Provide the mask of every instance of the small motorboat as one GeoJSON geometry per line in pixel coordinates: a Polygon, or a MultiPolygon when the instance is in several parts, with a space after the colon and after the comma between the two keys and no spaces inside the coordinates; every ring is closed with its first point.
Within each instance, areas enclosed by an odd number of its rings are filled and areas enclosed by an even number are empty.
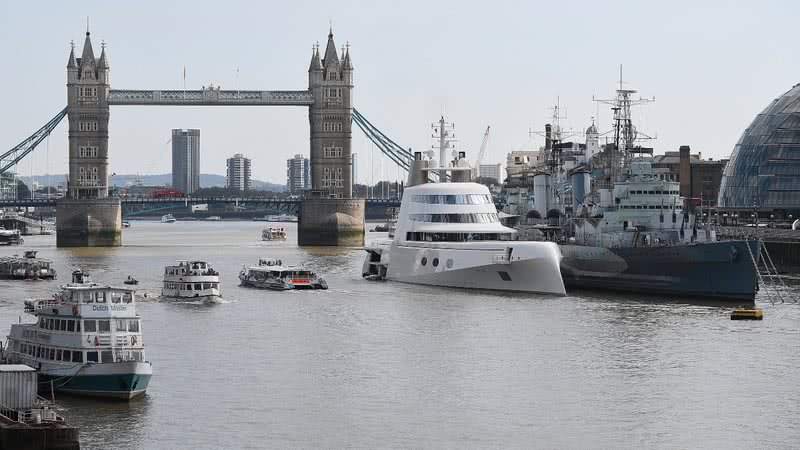
{"type": "Polygon", "coordinates": [[[137,280],[129,275],[127,278],[123,283],[127,285],[138,285],[138,280],[137,280]]]}

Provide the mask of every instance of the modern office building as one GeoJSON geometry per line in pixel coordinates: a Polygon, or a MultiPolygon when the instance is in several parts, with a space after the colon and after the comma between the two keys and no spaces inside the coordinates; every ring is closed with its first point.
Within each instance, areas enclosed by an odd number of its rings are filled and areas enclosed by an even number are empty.
{"type": "Polygon", "coordinates": [[[172,188],[183,193],[190,194],[199,189],[200,169],[199,151],[200,145],[200,129],[172,129],[172,188]]]}
{"type": "Polygon", "coordinates": [[[251,160],[240,153],[236,153],[230,158],[226,159],[226,187],[230,189],[235,189],[241,191],[247,191],[251,189],[251,160]]]}
{"type": "Polygon", "coordinates": [[[497,184],[500,184],[502,180],[502,176],[501,163],[495,164],[481,164],[479,167],[479,177],[484,178],[489,178],[495,180],[497,184]]]}
{"type": "Polygon", "coordinates": [[[291,159],[287,159],[287,187],[291,195],[292,194],[301,194],[305,191],[311,188],[310,160],[302,155],[298,154],[291,159]]]}
{"type": "Polygon", "coordinates": [[[723,175],[719,195],[719,207],[728,210],[759,211],[760,215],[773,214],[777,217],[797,217],[800,212],[800,84],[796,84],[793,88],[771,102],[752,122],[744,131],[734,148],[723,175]]]}

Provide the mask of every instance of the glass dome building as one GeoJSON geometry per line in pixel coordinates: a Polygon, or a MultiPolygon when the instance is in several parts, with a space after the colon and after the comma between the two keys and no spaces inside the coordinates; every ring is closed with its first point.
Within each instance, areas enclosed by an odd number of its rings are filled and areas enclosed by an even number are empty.
{"type": "Polygon", "coordinates": [[[753,121],[745,130],[734,148],[731,157],[724,170],[718,200],[718,207],[725,209],[736,209],[774,212],[779,216],[786,216],[792,213],[796,218],[800,212],[800,83],[770,103],[753,121]]]}

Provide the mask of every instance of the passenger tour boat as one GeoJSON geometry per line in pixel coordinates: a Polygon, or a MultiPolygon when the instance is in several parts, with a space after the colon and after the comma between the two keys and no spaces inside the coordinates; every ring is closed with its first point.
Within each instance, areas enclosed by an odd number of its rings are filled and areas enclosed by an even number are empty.
{"type": "Polygon", "coordinates": [[[288,235],[287,234],[285,227],[269,227],[262,231],[262,241],[281,240],[286,240],[288,235]]]}
{"type": "Polygon", "coordinates": [[[239,275],[242,286],[246,286],[264,289],[284,290],[293,289],[327,289],[328,285],[324,279],[318,276],[312,271],[294,266],[284,266],[280,259],[267,259],[261,258],[257,266],[243,267],[239,275]]]}
{"type": "Polygon", "coordinates": [[[146,360],[139,316],[136,310],[135,296],[132,290],[93,283],[88,274],[79,270],[72,273],[72,282],[61,287],[61,291],[49,299],[25,301],[25,311],[37,317],[36,323],[12,325],[3,354],[3,359],[8,362],[27,365],[37,370],[43,387],[65,393],[123,399],[130,399],[144,395],[152,375],[152,364],[146,360]]]}
{"type": "Polygon", "coordinates": [[[197,260],[193,261],[179,260],[176,265],[166,266],[165,270],[161,297],[170,299],[181,300],[201,301],[205,303],[219,303],[222,299],[219,286],[219,273],[212,269],[207,262],[197,260]]]}

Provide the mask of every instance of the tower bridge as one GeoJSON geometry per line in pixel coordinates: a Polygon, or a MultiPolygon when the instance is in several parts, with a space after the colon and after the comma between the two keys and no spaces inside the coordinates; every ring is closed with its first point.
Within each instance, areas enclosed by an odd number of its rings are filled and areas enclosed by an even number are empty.
{"type": "MultiPolygon", "coordinates": [[[[298,237],[300,245],[363,245],[364,217],[364,201],[352,198],[352,116],[353,67],[348,46],[338,54],[331,29],[323,55],[318,45],[313,48],[308,71],[308,90],[224,90],[212,86],[197,90],[141,90],[111,89],[110,66],[104,42],[99,57],[95,53],[88,29],[80,56],[76,58],[75,45],[71,46],[67,64],[67,115],[69,126],[69,167],[67,197],[57,203],[57,246],[115,246],[121,244],[121,200],[109,196],[108,176],[109,154],[108,146],[110,106],[142,105],[245,106],[304,106],[309,108],[311,178],[312,190],[301,203],[298,237]]],[[[18,161],[25,149],[1,157],[18,161]]]]}

